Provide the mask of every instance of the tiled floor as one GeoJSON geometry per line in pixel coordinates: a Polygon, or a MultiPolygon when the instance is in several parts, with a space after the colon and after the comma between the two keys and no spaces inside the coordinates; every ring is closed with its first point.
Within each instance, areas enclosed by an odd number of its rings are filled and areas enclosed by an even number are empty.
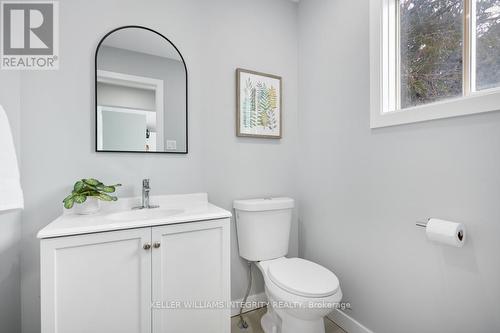
{"type": "MultiPolygon", "coordinates": [[[[260,322],[261,317],[265,314],[267,308],[261,308],[253,311],[248,312],[243,315],[246,321],[250,326],[246,329],[240,329],[238,323],[239,325],[239,318],[240,317],[236,316],[231,319],[231,333],[264,333],[261,327],[260,322]]],[[[328,319],[325,319],[325,325],[326,333],[347,333],[334,323],[328,319]]]]}

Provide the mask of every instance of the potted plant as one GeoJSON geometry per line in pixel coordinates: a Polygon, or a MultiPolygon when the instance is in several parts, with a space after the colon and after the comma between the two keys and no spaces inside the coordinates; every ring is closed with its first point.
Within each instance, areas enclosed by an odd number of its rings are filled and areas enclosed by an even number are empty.
{"type": "Polygon", "coordinates": [[[121,186],[121,184],[110,185],[106,185],[95,179],[92,178],[88,179],[82,179],[76,182],[74,185],[72,193],[63,200],[64,208],[67,209],[72,209],[76,202],[76,205],[74,209],[75,213],[80,214],[91,214],[97,212],[99,209],[99,200],[106,201],[117,201],[118,197],[110,195],[110,194],[115,192],[117,187],[121,186]]]}

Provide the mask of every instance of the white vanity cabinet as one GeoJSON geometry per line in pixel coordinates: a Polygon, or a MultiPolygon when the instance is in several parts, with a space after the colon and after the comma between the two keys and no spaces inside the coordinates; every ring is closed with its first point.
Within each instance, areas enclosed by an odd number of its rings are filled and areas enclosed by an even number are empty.
{"type": "Polygon", "coordinates": [[[142,248],[144,244],[150,243],[151,235],[151,228],[142,228],[129,230],[47,239],[41,240],[41,305],[42,333],[57,332],[65,333],[112,332],[134,333],[151,332],[151,251],[146,251],[142,248]]]}
{"type": "MultiPolygon", "coordinates": [[[[47,227],[38,234],[41,239],[41,333],[192,333],[197,332],[230,333],[230,257],[229,212],[221,210],[217,213],[208,216],[217,218],[202,220],[200,215],[192,222],[173,223],[163,224],[159,221],[138,227],[134,223],[126,222],[131,228],[116,231],[117,223],[111,223],[107,231],[104,224],[96,228],[99,232],[71,234],[70,223],[63,233],[62,220],[56,221],[59,225],[47,227]]],[[[77,217],[66,218],[75,223],[75,232],[79,232],[83,222],[78,219],[93,219],[97,221],[99,217],[77,217]]]]}
{"type": "Polygon", "coordinates": [[[165,302],[158,307],[154,305],[152,316],[153,328],[152,332],[192,333],[197,332],[230,332],[230,275],[229,220],[221,220],[156,227],[152,229],[152,237],[153,245],[160,244],[160,248],[152,250],[152,297],[154,302],[165,302]],[[171,310],[162,308],[168,306],[175,308],[171,310]],[[216,304],[222,300],[225,304],[216,304]]]}

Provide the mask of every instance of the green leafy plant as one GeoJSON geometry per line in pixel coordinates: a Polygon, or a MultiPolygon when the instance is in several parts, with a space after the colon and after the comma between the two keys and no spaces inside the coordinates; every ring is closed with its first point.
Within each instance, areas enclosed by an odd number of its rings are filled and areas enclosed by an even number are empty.
{"type": "Polygon", "coordinates": [[[121,186],[121,184],[109,185],[105,185],[101,182],[95,179],[92,178],[88,179],[82,179],[76,182],[74,185],[72,193],[63,200],[64,208],[69,209],[73,207],[75,203],[80,204],[84,203],[88,197],[93,197],[100,200],[105,201],[117,201],[118,197],[110,195],[110,194],[115,192],[117,187],[121,186]]]}

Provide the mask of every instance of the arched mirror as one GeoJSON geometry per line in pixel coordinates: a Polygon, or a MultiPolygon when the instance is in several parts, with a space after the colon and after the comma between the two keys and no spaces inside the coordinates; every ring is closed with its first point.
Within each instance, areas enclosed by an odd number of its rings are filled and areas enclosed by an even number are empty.
{"type": "Polygon", "coordinates": [[[183,58],[176,46],[160,33],[148,28],[137,26],[126,26],[111,31],[101,40],[96,50],[95,67],[96,134],[96,152],[129,152],[174,153],[186,154],[188,150],[187,123],[187,69],[183,58]]]}

